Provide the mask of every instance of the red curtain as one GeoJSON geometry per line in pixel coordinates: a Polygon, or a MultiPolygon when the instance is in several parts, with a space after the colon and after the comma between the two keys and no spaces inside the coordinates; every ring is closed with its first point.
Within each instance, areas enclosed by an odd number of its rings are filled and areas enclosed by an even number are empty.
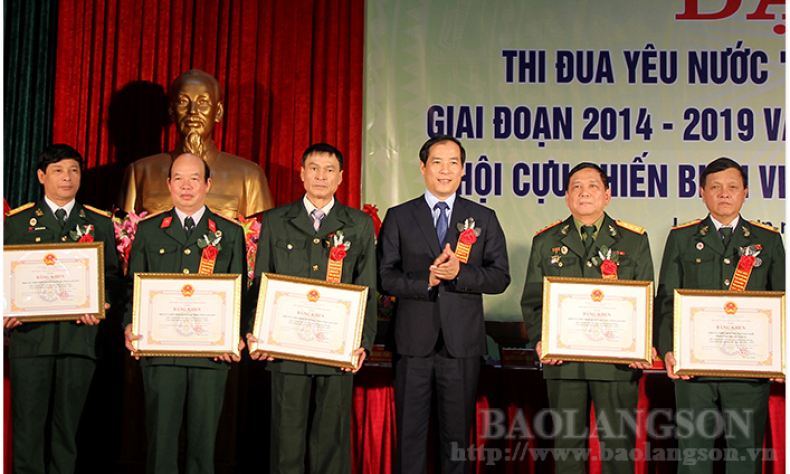
{"type": "Polygon", "coordinates": [[[265,169],[276,205],[293,201],[305,192],[299,176],[302,152],[313,142],[323,141],[337,146],[346,158],[344,181],[337,193],[341,203],[360,208],[364,0],[300,0],[278,1],[238,0],[60,0],[53,140],[73,145],[87,159],[80,200],[107,208],[115,202],[125,165],[144,156],[173,149],[178,133],[165,120],[165,94],[174,77],[191,68],[202,69],[218,78],[224,90],[225,119],[216,127],[214,138],[221,150],[255,161],[265,169]]]}

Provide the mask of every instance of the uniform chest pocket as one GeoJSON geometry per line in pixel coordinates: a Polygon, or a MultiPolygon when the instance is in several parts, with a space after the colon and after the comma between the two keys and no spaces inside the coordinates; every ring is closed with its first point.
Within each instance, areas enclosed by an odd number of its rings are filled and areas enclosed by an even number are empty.
{"type": "Polygon", "coordinates": [[[568,255],[556,255],[547,258],[544,262],[544,275],[549,276],[564,276],[578,268],[579,260],[576,256],[568,255]]]}
{"type": "Polygon", "coordinates": [[[274,253],[275,273],[283,274],[300,275],[304,269],[308,266],[309,259],[306,250],[306,241],[295,239],[278,239],[274,245],[274,253]]]}
{"type": "Polygon", "coordinates": [[[618,278],[626,280],[633,280],[636,274],[637,269],[635,260],[631,258],[624,256],[620,256],[618,260],[618,278]]]}
{"type": "Polygon", "coordinates": [[[684,282],[681,283],[683,287],[706,289],[717,289],[720,278],[716,261],[716,257],[713,253],[702,252],[685,256],[682,263],[683,267],[684,282]]]}
{"type": "Polygon", "coordinates": [[[178,254],[179,248],[177,245],[169,244],[150,244],[146,246],[146,260],[148,271],[153,272],[170,272],[178,265],[180,257],[178,254]]]}

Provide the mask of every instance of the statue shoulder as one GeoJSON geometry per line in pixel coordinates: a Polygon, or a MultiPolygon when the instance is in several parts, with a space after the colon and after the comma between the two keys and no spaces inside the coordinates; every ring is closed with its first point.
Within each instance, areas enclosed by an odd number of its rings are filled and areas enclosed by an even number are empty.
{"type": "Polygon", "coordinates": [[[637,234],[642,235],[646,232],[645,228],[620,220],[615,220],[617,226],[628,230],[637,234]]]}
{"type": "Polygon", "coordinates": [[[6,213],[6,217],[10,217],[20,213],[35,206],[36,202],[30,202],[25,204],[14,209],[10,210],[6,213]]]}
{"type": "Polygon", "coordinates": [[[240,167],[245,168],[249,170],[255,169],[256,171],[262,169],[260,165],[248,159],[220,151],[219,156],[220,160],[235,167],[240,167]]]}

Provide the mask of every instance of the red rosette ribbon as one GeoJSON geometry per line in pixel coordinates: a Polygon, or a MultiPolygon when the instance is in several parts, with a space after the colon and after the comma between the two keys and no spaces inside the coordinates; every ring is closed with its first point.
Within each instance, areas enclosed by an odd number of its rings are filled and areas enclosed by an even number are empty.
{"type": "Polygon", "coordinates": [[[753,267],[755,263],[756,258],[753,256],[749,256],[745,255],[740,258],[738,265],[738,270],[749,272],[753,267]]]}
{"type": "Polygon", "coordinates": [[[88,234],[86,234],[79,238],[78,241],[80,243],[87,243],[94,242],[94,238],[92,235],[88,234]]]}
{"type": "Polygon", "coordinates": [[[218,248],[214,245],[209,245],[203,249],[199,265],[198,274],[212,274],[218,253],[218,248]]]}
{"type": "Polygon", "coordinates": [[[213,260],[217,259],[218,251],[215,245],[208,245],[203,251],[202,257],[208,260],[213,260]]]}
{"type": "Polygon", "coordinates": [[[330,259],[333,260],[337,261],[341,261],[345,258],[347,254],[346,255],[345,245],[340,245],[342,246],[333,247],[330,252],[330,259]]]}
{"type": "Polygon", "coordinates": [[[617,264],[611,260],[607,259],[602,262],[600,266],[601,271],[603,278],[608,279],[617,279],[617,264]]]}
{"type": "Polygon", "coordinates": [[[465,230],[461,233],[459,237],[459,241],[464,244],[471,245],[475,243],[477,239],[474,229],[470,228],[465,230]]]}

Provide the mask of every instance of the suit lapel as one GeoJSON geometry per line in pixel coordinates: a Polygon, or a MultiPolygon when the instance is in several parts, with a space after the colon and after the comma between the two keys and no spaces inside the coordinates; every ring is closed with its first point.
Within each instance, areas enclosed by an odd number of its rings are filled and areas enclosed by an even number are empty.
{"type": "Polygon", "coordinates": [[[427,204],[424,195],[412,201],[412,214],[414,218],[415,224],[422,234],[426,242],[437,256],[443,250],[439,245],[438,238],[433,220],[433,215],[427,204]]]}
{"type": "MultiPolygon", "coordinates": [[[[294,228],[305,234],[312,236],[316,234],[316,233],[313,227],[312,218],[307,213],[302,200],[300,199],[290,205],[290,208],[286,214],[289,224],[294,228]]],[[[324,222],[322,222],[322,229],[324,226],[324,222]]],[[[327,216],[324,221],[329,217],[327,216]]]]}
{"type": "Polygon", "coordinates": [[[336,199],[335,204],[328,214],[323,220],[318,232],[316,235],[320,238],[325,238],[329,233],[333,233],[339,229],[343,228],[348,220],[348,214],[344,206],[342,206],[336,199]]]}
{"type": "Polygon", "coordinates": [[[458,224],[463,225],[466,219],[472,217],[467,201],[459,196],[457,196],[449,220],[449,226],[445,241],[450,244],[454,251],[456,248],[460,234],[458,227],[458,224]]]}

